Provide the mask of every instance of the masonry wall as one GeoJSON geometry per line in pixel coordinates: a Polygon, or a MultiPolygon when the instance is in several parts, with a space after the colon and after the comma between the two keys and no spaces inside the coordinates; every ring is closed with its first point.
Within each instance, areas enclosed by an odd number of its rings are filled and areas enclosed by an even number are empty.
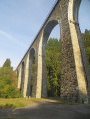
{"type": "Polygon", "coordinates": [[[61,46],[62,44],[61,49],[61,96],[62,100],[77,101],[78,101],[79,97],[79,94],[77,89],[75,88],[78,86],[77,81],[77,77],[75,68],[75,64],[73,50],[71,39],[69,24],[68,17],[68,0],[64,0],[66,1],[61,1],[61,9],[63,10],[62,13],[62,35],[61,46]]]}
{"type": "MultiPolygon", "coordinates": [[[[45,50],[46,44],[49,36],[54,27],[58,24],[60,25],[60,29],[61,45],[61,90],[61,95],[60,95],[62,100],[66,100],[71,101],[78,102],[86,99],[88,95],[88,91],[87,84],[90,85],[89,77],[89,67],[88,70],[85,70],[88,63],[84,63],[88,61],[84,58],[84,57],[86,53],[83,54],[83,43],[81,43],[81,34],[76,22],[78,22],[78,14],[79,5],[81,0],[78,0],[77,4],[75,1],[75,0],[58,0],[58,1],[48,17],[37,35],[34,41],[30,47],[19,65],[17,69],[18,69],[21,71],[20,67],[21,67],[23,60],[25,63],[25,74],[24,83],[25,81],[24,90],[24,97],[30,96],[30,60],[29,62],[30,59],[27,60],[28,57],[32,48],[36,49],[35,50],[35,69],[34,76],[32,93],[32,97],[40,98],[43,97],[47,97],[46,69],[45,50]],[[88,82],[86,82],[86,77],[88,77],[88,82]]],[[[17,85],[20,85],[20,78],[21,74],[19,74],[19,78],[18,80],[19,84],[17,85]]]]}

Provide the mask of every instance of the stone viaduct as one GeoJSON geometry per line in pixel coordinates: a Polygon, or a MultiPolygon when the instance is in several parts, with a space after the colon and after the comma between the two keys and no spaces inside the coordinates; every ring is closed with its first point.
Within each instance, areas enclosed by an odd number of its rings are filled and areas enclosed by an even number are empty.
{"type": "Polygon", "coordinates": [[[81,0],[57,0],[53,8],[39,31],[30,47],[22,59],[18,66],[16,70],[18,75],[18,87],[21,91],[22,92],[24,97],[29,97],[29,96],[37,98],[46,97],[47,97],[46,69],[45,52],[45,48],[50,34],[54,27],[58,24],[60,25],[61,48],[61,90],[61,99],[63,100],[72,101],[76,102],[75,101],[79,102],[87,100],[90,96],[90,68],[89,64],[83,43],[79,26],[78,19],[78,13],[81,0]],[[34,56],[35,58],[35,64],[34,79],[31,85],[31,66],[33,58],[34,56]]]}

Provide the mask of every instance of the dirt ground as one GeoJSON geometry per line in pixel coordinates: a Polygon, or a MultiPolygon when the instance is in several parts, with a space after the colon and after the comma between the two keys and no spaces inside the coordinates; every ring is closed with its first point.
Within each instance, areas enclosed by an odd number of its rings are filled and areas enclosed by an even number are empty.
{"type": "Polygon", "coordinates": [[[45,102],[41,102],[33,104],[23,108],[15,109],[0,109],[0,119],[90,119],[90,104],[88,105],[72,105],[60,104],[56,104],[50,103],[43,101],[45,102]]]}

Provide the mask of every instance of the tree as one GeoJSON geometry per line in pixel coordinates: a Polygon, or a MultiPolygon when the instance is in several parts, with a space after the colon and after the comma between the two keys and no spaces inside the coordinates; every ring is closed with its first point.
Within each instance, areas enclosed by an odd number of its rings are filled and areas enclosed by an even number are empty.
{"type": "Polygon", "coordinates": [[[6,59],[5,64],[4,62],[3,67],[11,67],[11,63],[10,59],[6,59]]]}
{"type": "Polygon", "coordinates": [[[47,41],[46,52],[46,64],[47,78],[47,84],[48,96],[52,96],[50,97],[55,96],[60,96],[60,41],[58,41],[58,40],[54,38],[50,38],[48,42],[47,41]]]}
{"type": "MultiPolygon", "coordinates": [[[[60,39],[58,42],[58,40],[54,38],[50,38],[47,43],[46,50],[46,64],[47,80],[47,84],[48,96],[60,96],[60,66],[61,68],[60,63],[61,63],[60,60],[61,59],[60,52],[60,39]]],[[[82,34],[83,40],[84,40],[85,48],[88,58],[90,64],[90,30],[87,30],[86,28],[85,33],[82,34]]]]}
{"type": "Polygon", "coordinates": [[[84,42],[85,47],[88,58],[90,64],[90,30],[87,30],[86,28],[85,33],[82,34],[82,35],[84,42]]]}
{"type": "Polygon", "coordinates": [[[11,64],[10,59],[8,61],[7,59],[3,66],[4,67],[0,68],[0,97],[7,98],[11,98],[20,97],[21,96],[20,92],[17,88],[17,76],[15,72],[13,71],[11,66],[9,65],[11,64]]]}

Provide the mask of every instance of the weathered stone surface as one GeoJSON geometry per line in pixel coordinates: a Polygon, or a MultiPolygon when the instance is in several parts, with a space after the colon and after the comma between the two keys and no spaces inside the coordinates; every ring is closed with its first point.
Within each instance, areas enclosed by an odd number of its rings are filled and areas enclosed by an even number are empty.
{"type": "Polygon", "coordinates": [[[28,97],[30,96],[38,98],[45,97],[47,96],[46,70],[45,51],[47,41],[50,34],[54,27],[58,24],[60,25],[61,47],[61,99],[64,100],[73,101],[77,101],[75,102],[86,100],[90,95],[90,72],[89,74],[90,68],[87,58],[80,32],[78,21],[78,13],[79,7],[81,0],[75,1],[77,0],[58,0],[48,17],[40,30],[32,44],[21,61],[17,68],[18,72],[19,72],[18,81],[18,88],[22,87],[21,89],[25,98],[27,95],[28,97]],[[31,69],[31,60],[30,51],[31,53],[32,47],[35,51],[35,67],[34,78],[32,88],[32,95],[30,95],[30,89],[31,83],[30,75],[31,69]],[[21,69],[22,65],[23,61],[25,63],[24,68],[21,69]],[[21,71],[22,72],[26,73],[22,75],[21,71]],[[22,81],[25,84],[23,85],[22,86],[22,81]],[[29,55],[30,57],[29,59],[27,59],[29,55]]]}

